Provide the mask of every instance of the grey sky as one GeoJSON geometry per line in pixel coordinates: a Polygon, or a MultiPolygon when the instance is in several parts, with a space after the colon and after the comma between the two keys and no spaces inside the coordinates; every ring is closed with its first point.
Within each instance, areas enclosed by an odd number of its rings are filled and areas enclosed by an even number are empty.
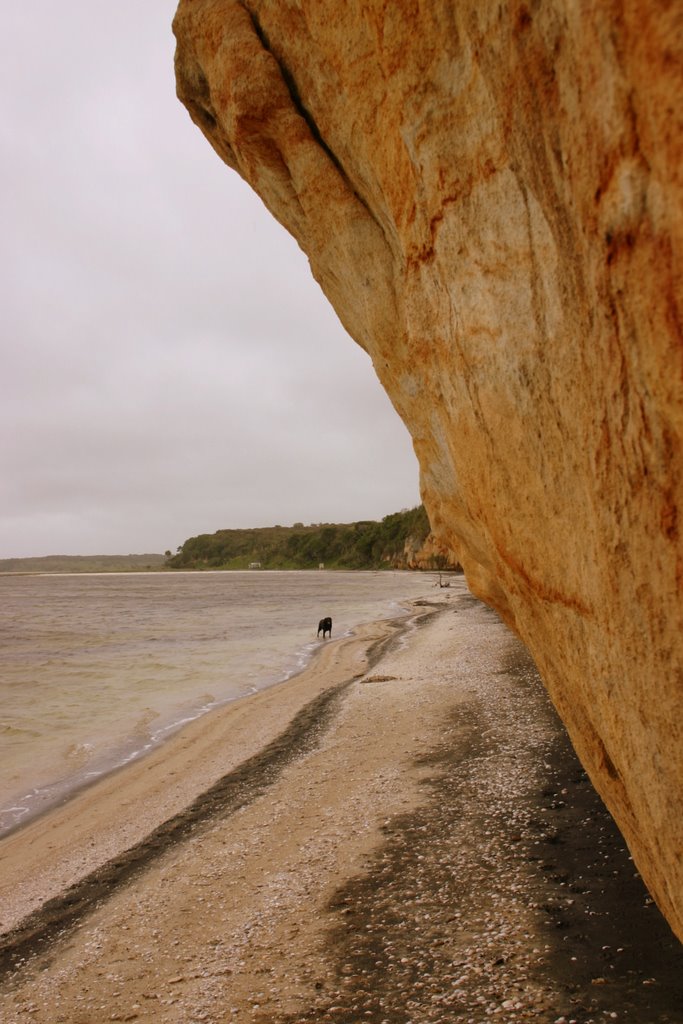
{"type": "Polygon", "coordinates": [[[377,518],[419,502],[417,465],[408,435],[376,379],[369,359],[347,336],[310,275],[306,258],[243,182],[220,162],[175,97],[171,26],[175,0],[99,4],[90,0],[25,0],[4,5],[0,69],[0,169],[3,254],[0,400],[0,557],[64,553],[119,553],[172,550],[190,535],[226,527],[377,518]]]}

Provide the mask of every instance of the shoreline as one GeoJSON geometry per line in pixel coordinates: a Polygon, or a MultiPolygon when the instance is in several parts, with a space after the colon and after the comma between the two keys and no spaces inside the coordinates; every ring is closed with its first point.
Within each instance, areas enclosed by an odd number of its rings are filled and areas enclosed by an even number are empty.
{"type": "MultiPolygon", "coordinates": [[[[619,835],[577,761],[526,652],[494,614],[467,595],[453,600],[416,602],[421,626],[409,633],[386,622],[331,647],[303,686],[299,677],[244,702],[256,713],[242,712],[218,738],[203,737],[200,745],[225,747],[225,732],[243,740],[242,753],[220,791],[201,790],[210,807],[185,805],[187,827],[113,884],[104,879],[77,921],[62,920],[31,952],[30,942],[0,987],[0,1018],[11,1024],[99,1024],[105,1020],[272,1024],[424,1024],[480,1024],[491,1017],[505,1022],[675,1024],[683,1022],[683,951],[645,892],[619,835]]],[[[79,808],[92,830],[124,807],[134,779],[126,771],[124,792],[79,808]]],[[[165,769],[193,764],[188,751],[177,751],[165,769]]],[[[75,841],[74,864],[89,845],[75,841]]],[[[51,876],[68,912],[69,895],[51,876]]],[[[15,860],[25,879],[31,866],[15,860]]]]}
{"type": "Polygon", "coordinates": [[[421,614],[412,604],[402,615],[357,626],[352,633],[320,645],[302,670],[256,692],[233,700],[189,721],[141,756],[120,764],[100,776],[72,790],[66,798],[18,824],[0,838],[0,939],[23,918],[37,911],[41,905],[78,884],[80,877],[105,867],[107,862],[144,842],[148,835],[185,811],[244,762],[259,757],[268,744],[276,742],[282,727],[305,708],[308,702],[337,687],[346,673],[361,674],[372,662],[378,647],[405,631],[421,614]],[[98,822],[98,832],[93,839],[90,820],[98,822]],[[24,879],[27,874],[35,881],[29,886],[24,879]]]}
{"type": "MultiPolygon", "coordinates": [[[[24,810],[12,825],[0,828],[0,842],[61,807],[65,806],[82,792],[142,761],[174,739],[178,734],[207,716],[222,712],[238,702],[250,699],[258,694],[285,684],[305,672],[313,665],[322,648],[322,643],[305,654],[302,650],[296,652],[299,662],[305,659],[301,667],[283,673],[282,677],[241,695],[215,699],[211,703],[185,709],[175,709],[172,715],[183,714],[181,718],[171,717],[146,736],[128,737],[108,756],[103,754],[100,761],[101,767],[89,767],[69,777],[61,777],[13,798],[19,802],[37,799],[38,806],[25,808],[15,807],[5,809],[5,814],[12,810],[24,810]]],[[[334,640],[351,639],[356,633],[352,630],[349,634],[334,640]]]]}
{"type": "MultiPolygon", "coordinates": [[[[301,673],[316,657],[322,641],[301,628],[301,620],[264,637],[254,635],[258,611],[247,622],[247,636],[241,647],[239,635],[214,618],[215,635],[208,634],[209,643],[193,652],[193,628],[203,630],[203,623],[190,622],[186,631],[190,642],[178,645],[165,619],[149,621],[150,642],[138,652],[127,633],[131,596],[138,592],[119,587],[112,591],[97,589],[96,597],[113,604],[113,630],[83,665],[83,647],[70,663],[63,652],[57,659],[53,689],[43,684],[52,671],[27,655],[28,676],[22,679],[24,649],[10,645],[7,690],[8,771],[3,782],[0,809],[0,841],[108,775],[144,757],[194,721],[258,692],[278,685],[301,673]],[[35,731],[15,694],[27,691],[32,668],[39,684],[38,712],[35,731]],[[60,686],[70,701],[83,700],[82,712],[61,717],[60,686]],[[120,640],[109,661],[106,643],[120,640]],[[93,698],[83,680],[89,672],[92,678],[93,698]],[[123,679],[133,679],[127,691],[123,679]],[[195,670],[194,657],[204,669],[195,670]]],[[[360,625],[376,619],[402,617],[411,597],[422,596],[423,590],[399,580],[397,600],[391,592],[393,586],[379,588],[380,598],[375,607],[353,607],[342,587],[333,593],[342,604],[335,640],[348,636],[360,625]]],[[[54,644],[43,612],[37,628],[38,646],[45,640],[39,629],[48,629],[47,646],[51,658],[65,649],[59,634],[54,644]]],[[[158,573],[100,573],[94,577],[139,576],[158,582],[158,573]]],[[[54,599],[52,590],[38,591],[37,599],[40,610],[54,599]]],[[[209,590],[216,605],[226,597],[222,590],[209,590]]],[[[178,590],[162,588],[162,603],[178,590]]],[[[244,572],[231,575],[252,580],[254,573],[244,572]]],[[[91,596],[88,589],[76,593],[84,601],[91,596]]],[[[83,628],[97,633],[86,617],[83,628]]],[[[74,596],[60,589],[59,596],[65,600],[74,596]]],[[[15,594],[19,608],[25,594],[15,594]]],[[[226,573],[208,572],[216,578],[226,573]]],[[[294,576],[290,572],[271,575],[294,576]]],[[[226,599],[232,600],[230,587],[226,599]]]]}

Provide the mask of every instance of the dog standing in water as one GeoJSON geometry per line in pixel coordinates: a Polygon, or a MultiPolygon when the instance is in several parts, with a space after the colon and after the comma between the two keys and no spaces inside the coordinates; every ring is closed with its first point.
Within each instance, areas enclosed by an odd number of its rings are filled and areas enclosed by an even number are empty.
{"type": "Polygon", "coordinates": [[[317,634],[318,637],[322,631],[324,639],[327,633],[331,639],[332,621],[331,617],[326,617],[321,619],[319,623],[317,634]]]}

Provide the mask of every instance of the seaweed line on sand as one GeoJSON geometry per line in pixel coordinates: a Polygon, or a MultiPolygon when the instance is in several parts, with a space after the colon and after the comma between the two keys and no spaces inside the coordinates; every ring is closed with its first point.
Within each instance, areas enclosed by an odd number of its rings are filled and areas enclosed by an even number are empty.
{"type": "MultiPolygon", "coordinates": [[[[288,765],[314,748],[330,725],[354,677],[326,690],[303,707],[280,735],[259,752],[222,777],[198,797],[184,810],[165,821],[142,840],[96,869],[30,914],[0,938],[0,980],[25,967],[29,959],[45,953],[54,941],[62,939],[91,912],[175,845],[185,841],[219,818],[226,818],[262,795],[279,777],[288,765]]],[[[368,666],[372,667],[399,639],[413,615],[387,621],[390,632],[372,642],[367,651],[368,666]]],[[[433,614],[433,610],[414,619],[417,627],[433,614]]]]}

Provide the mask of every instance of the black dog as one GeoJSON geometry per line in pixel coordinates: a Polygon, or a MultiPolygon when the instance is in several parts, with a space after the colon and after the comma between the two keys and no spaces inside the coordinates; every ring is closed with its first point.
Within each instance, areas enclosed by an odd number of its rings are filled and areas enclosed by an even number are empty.
{"type": "Polygon", "coordinates": [[[323,634],[324,639],[328,632],[331,639],[332,621],[331,617],[326,617],[320,620],[318,628],[317,636],[319,637],[321,630],[323,634]]]}

